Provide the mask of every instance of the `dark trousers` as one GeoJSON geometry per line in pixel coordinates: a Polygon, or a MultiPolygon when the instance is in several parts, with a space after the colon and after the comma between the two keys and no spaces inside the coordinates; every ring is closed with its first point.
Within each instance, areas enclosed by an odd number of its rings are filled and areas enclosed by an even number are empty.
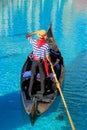
{"type": "Polygon", "coordinates": [[[38,66],[39,69],[40,76],[41,82],[41,93],[44,94],[45,88],[45,76],[44,72],[43,65],[42,61],[37,60],[33,60],[31,71],[32,72],[30,82],[29,91],[29,95],[31,98],[32,87],[34,82],[34,78],[36,74],[36,70],[38,66]]]}

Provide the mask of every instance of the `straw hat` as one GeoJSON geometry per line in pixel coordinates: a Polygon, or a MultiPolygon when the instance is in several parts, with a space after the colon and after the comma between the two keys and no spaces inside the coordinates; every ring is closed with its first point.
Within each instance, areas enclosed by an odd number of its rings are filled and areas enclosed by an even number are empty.
{"type": "Polygon", "coordinates": [[[37,32],[37,36],[40,38],[46,38],[47,34],[45,30],[40,30],[38,31],[37,32]]]}

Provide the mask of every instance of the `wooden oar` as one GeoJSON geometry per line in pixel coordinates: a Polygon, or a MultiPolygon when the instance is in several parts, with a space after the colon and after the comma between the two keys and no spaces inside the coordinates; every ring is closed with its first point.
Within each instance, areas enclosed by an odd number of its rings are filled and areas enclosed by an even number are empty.
{"type": "Polygon", "coordinates": [[[50,61],[51,68],[54,75],[54,78],[56,83],[56,87],[57,87],[60,93],[63,103],[65,108],[70,122],[72,129],[73,130],[75,130],[75,127],[69,112],[67,105],[62,92],[61,90],[59,81],[57,79],[53,66],[51,62],[50,61]]]}

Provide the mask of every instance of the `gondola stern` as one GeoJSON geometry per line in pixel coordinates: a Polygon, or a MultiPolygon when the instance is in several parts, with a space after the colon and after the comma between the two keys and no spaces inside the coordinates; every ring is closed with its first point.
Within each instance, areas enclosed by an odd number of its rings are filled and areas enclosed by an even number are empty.
{"type": "Polygon", "coordinates": [[[37,115],[37,98],[33,97],[32,102],[32,106],[30,115],[30,119],[32,126],[33,126],[39,115],[37,115]]]}

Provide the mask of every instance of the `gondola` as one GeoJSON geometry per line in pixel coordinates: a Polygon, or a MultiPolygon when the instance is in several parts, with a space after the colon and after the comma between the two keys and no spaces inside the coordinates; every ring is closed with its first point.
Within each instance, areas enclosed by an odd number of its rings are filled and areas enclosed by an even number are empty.
{"type": "MultiPolygon", "coordinates": [[[[32,87],[32,93],[33,99],[29,98],[28,91],[31,75],[31,71],[32,59],[33,61],[31,54],[32,53],[30,53],[27,58],[23,66],[21,73],[21,81],[20,79],[21,85],[20,84],[21,88],[21,91],[22,101],[26,112],[29,116],[32,124],[34,124],[34,123],[37,118],[38,117],[46,111],[52,104],[56,98],[56,97],[60,95],[56,86],[56,84],[54,80],[54,77],[51,71],[50,72],[50,77],[46,77],[45,80],[45,93],[42,99],[41,97],[40,99],[38,91],[40,91],[40,78],[41,78],[37,69],[37,74],[35,78],[34,83],[32,87]]],[[[62,86],[64,79],[64,64],[62,56],[61,55],[60,69],[58,75],[56,75],[59,82],[60,82],[60,86],[62,86]]],[[[53,36],[52,29],[52,24],[50,24],[50,25],[47,32],[47,42],[49,45],[51,49],[52,47],[52,45],[55,44],[55,40],[53,36]]]]}

